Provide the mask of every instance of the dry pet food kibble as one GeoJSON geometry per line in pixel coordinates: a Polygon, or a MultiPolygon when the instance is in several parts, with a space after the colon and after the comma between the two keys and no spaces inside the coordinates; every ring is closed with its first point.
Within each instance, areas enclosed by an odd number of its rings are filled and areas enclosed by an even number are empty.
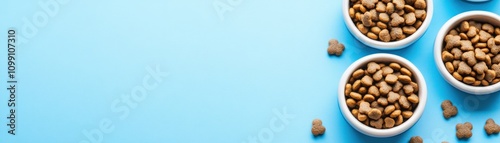
{"type": "Polygon", "coordinates": [[[314,136],[316,136],[323,135],[326,130],[326,128],[322,125],[322,121],[319,119],[314,119],[312,123],[312,127],[311,131],[314,136]]]}
{"type": "Polygon", "coordinates": [[[496,124],[494,120],[490,118],[486,121],[486,123],[484,127],[485,130],[488,135],[494,134],[498,134],[500,131],[500,126],[496,124]]]}
{"type": "Polygon", "coordinates": [[[500,82],[500,33],[496,32],[495,28],[500,30],[499,26],[495,26],[488,23],[483,23],[475,21],[463,21],[451,30],[448,33],[443,40],[444,40],[441,56],[446,69],[455,79],[461,81],[466,84],[474,86],[488,86],[500,82]]]}
{"type": "Polygon", "coordinates": [[[423,143],[423,139],[419,136],[415,136],[411,137],[411,138],[409,143],[423,143]]]}
{"type": "Polygon", "coordinates": [[[345,87],[346,104],[355,118],[365,125],[380,129],[388,129],[400,125],[411,117],[419,102],[418,91],[418,85],[413,76],[414,75],[411,71],[397,63],[386,63],[368,62],[367,64],[354,71],[345,87]]]}
{"type": "Polygon", "coordinates": [[[452,118],[450,117],[456,116],[458,112],[457,107],[452,104],[450,100],[446,100],[442,102],[441,107],[443,111],[443,116],[447,119],[452,118]]]}
{"type": "Polygon", "coordinates": [[[335,39],[331,39],[329,42],[329,47],[327,49],[328,54],[333,55],[340,56],[343,52],[345,48],[345,46],[341,43],[337,42],[339,41],[335,39]]]}
{"type": "Polygon", "coordinates": [[[415,33],[426,18],[427,6],[426,0],[350,0],[350,7],[348,11],[353,22],[360,32],[368,37],[368,38],[385,42],[396,41],[401,40],[415,33]]]}
{"type": "Polygon", "coordinates": [[[469,122],[465,122],[464,124],[460,124],[460,123],[456,125],[456,134],[457,138],[462,139],[467,139],[471,137],[472,137],[472,133],[471,131],[473,128],[472,124],[469,122]]]}

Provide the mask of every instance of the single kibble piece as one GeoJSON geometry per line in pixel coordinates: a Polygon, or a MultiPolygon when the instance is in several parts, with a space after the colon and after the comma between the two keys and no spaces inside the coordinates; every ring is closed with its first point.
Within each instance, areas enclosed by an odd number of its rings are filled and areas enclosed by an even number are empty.
{"type": "Polygon", "coordinates": [[[312,127],[311,131],[314,136],[319,136],[324,134],[326,130],[326,128],[322,125],[322,121],[319,119],[314,119],[312,123],[312,127]]]}
{"type": "Polygon", "coordinates": [[[344,51],[345,47],[343,44],[338,42],[338,41],[339,40],[333,39],[329,41],[329,46],[327,50],[328,54],[333,55],[339,56],[342,55],[343,51],[344,51]]]}
{"type": "Polygon", "coordinates": [[[413,136],[412,138],[411,136],[410,143],[423,143],[423,139],[419,136],[413,136]]]}
{"type": "MultiPolygon", "coordinates": [[[[371,119],[377,120],[380,119],[381,115],[382,117],[382,112],[380,110],[376,109],[371,109],[368,113],[368,117],[371,119]]],[[[376,103],[375,101],[374,103],[376,103]]]]}
{"type": "Polygon", "coordinates": [[[456,125],[456,134],[457,138],[462,139],[467,139],[471,137],[472,137],[472,133],[471,131],[473,128],[472,124],[469,122],[465,122],[464,124],[460,124],[460,123],[456,125]]]}
{"type": "Polygon", "coordinates": [[[484,127],[485,130],[488,135],[494,134],[498,134],[500,131],[500,126],[498,124],[497,125],[493,119],[490,118],[488,119],[487,120],[484,127]]]}
{"type": "Polygon", "coordinates": [[[441,107],[443,111],[443,116],[447,119],[451,118],[452,117],[457,115],[458,111],[458,109],[454,106],[450,100],[446,100],[442,102],[441,107]]]}

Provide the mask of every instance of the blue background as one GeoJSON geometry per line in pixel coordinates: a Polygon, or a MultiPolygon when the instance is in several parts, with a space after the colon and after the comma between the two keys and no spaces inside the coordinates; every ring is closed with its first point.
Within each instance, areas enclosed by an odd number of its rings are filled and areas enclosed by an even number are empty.
{"type": "MultiPolygon", "coordinates": [[[[499,107],[500,93],[484,96],[474,96],[459,91],[447,83],[439,74],[433,60],[433,43],[439,28],[451,17],[462,12],[472,10],[485,10],[500,14],[500,0],[494,0],[484,3],[470,3],[459,0],[434,0],[435,12],[430,26],[422,38],[408,48],[395,51],[381,51],[367,47],[355,39],[348,31],[343,22],[340,0],[244,0],[239,4],[230,5],[226,0],[153,0],[131,1],[111,0],[61,1],[56,3],[59,9],[53,16],[46,16],[46,22],[35,25],[37,32],[23,31],[25,25],[33,22],[33,16],[49,15],[38,2],[51,2],[55,0],[20,0],[16,1],[2,1],[3,7],[0,11],[0,27],[5,31],[10,27],[17,28],[19,37],[24,39],[17,49],[18,82],[16,136],[7,135],[8,126],[0,126],[0,142],[31,142],[84,143],[88,139],[84,133],[98,130],[101,121],[110,121],[114,130],[93,137],[102,137],[101,142],[135,143],[164,142],[186,143],[201,142],[249,142],[248,138],[259,138],[259,134],[271,133],[273,136],[262,136],[272,142],[407,142],[411,136],[419,135],[427,142],[466,142],[457,140],[455,136],[455,124],[469,121],[474,125],[473,136],[468,142],[500,142],[499,135],[487,136],[483,128],[485,120],[491,117],[500,122],[499,107]],[[337,88],[340,76],[351,63],[363,56],[382,52],[392,53],[405,57],[416,65],[424,75],[428,86],[428,101],[422,118],[407,132],[391,138],[372,138],[357,132],[342,118],[337,101],[337,88]],[[170,74],[163,78],[155,89],[147,90],[147,96],[133,107],[129,106],[130,114],[120,119],[123,114],[112,109],[114,103],[142,86],[144,77],[150,77],[147,68],[157,68],[170,74]],[[326,54],[327,43],[330,38],[336,38],[347,47],[342,57],[331,57],[326,54]],[[459,116],[446,120],[442,117],[440,103],[448,98],[459,108],[459,116]],[[310,134],[311,122],[315,118],[321,118],[327,130],[324,136],[315,138],[310,134]],[[217,1],[229,5],[232,10],[225,13],[223,21],[218,15],[212,4],[217,1]],[[294,115],[285,123],[275,111],[284,112],[294,115]],[[271,131],[272,122],[285,129],[271,131]]],[[[8,123],[7,91],[2,89],[0,99],[0,124],[8,123]]],[[[0,67],[7,67],[6,50],[0,50],[0,67]]],[[[7,74],[1,74],[1,81],[7,80],[7,74]]],[[[0,40],[0,45],[6,45],[6,40],[0,40]]],[[[7,87],[6,82],[1,82],[2,87],[7,87]]]]}

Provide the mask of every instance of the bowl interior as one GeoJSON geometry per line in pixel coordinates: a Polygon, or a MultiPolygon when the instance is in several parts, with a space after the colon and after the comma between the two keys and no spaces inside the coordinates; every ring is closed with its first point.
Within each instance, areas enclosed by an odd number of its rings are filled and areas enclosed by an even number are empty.
{"type": "Polygon", "coordinates": [[[500,26],[500,17],[493,13],[482,11],[468,11],[470,12],[465,12],[458,15],[452,18],[446,22],[440,30],[436,38],[434,50],[434,56],[436,64],[441,74],[445,79],[448,82],[453,86],[467,93],[479,95],[492,93],[500,90],[500,83],[495,84],[487,86],[474,86],[468,85],[462,82],[457,80],[447,71],[445,66],[442,60],[441,55],[444,39],[448,32],[459,25],[462,21],[467,20],[472,20],[485,23],[489,23],[495,26],[500,26]]]}
{"type": "Polygon", "coordinates": [[[380,41],[371,39],[369,38],[358,30],[355,24],[350,17],[348,13],[350,7],[349,5],[349,1],[351,0],[343,0],[343,13],[344,21],[349,30],[354,36],[357,39],[366,45],[370,47],[371,47],[383,50],[394,50],[404,48],[412,44],[420,38],[425,32],[430,24],[431,21],[433,16],[433,0],[426,0],[427,4],[426,13],[426,18],[423,22],[420,28],[418,28],[416,32],[402,40],[397,41],[385,42],[380,41]]]}
{"type": "Polygon", "coordinates": [[[344,116],[348,122],[352,126],[357,130],[367,135],[377,137],[388,137],[397,135],[405,131],[415,124],[418,120],[423,112],[426,103],[427,97],[427,91],[425,81],[421,73],[412,63],[405,59],[401,57],[395,55],[389,54],[371,54],[373,55],[366,56],[353,63],[344,73],[339,84],[339,105],[341,109],[344,116]],[[345,85],[352,74],[356,70],[364,66],[370,61],[379,62],[395,62],[407,68],[414,74],[414,78],[419,86],[419,105],[415,108],[413,116],[406,121],[400,125],[389,129],[377,129],[366,125],[357,120],[351,113],[347,106],[345,97],[344,93],[345,85]]]}

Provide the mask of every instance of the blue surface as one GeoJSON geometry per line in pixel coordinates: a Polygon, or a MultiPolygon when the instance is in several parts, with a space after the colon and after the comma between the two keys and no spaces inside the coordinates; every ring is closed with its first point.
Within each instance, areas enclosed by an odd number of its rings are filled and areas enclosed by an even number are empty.
{"type": "MultiPolygon", "coordinates": [[[[455,124],[469,121],[474,125],[473,136],[468,142],[499,142],[499,135],[487,136],[483,129],[485,120],[491,117],[500,122],[500,93],[484,96],[474,96],[458,91],[446,82],[439,74],[433,60],[432,52],[434,39],[440,27],[451,17],[462,12],[472,10],[485,10],[500,14],[500,0],[494,0],[483,3],[470,3],[459,0],[435,0],[435,12],[430,26],[422,38],[410,47],[395,51],[382,51],[369,48],[354,39],[345,26],[341,16],[341,0],[304,0],[296,1],[276,0],[272,1],[258,0],[219,0],[161,1],[157,0],[127,1],[112,0],[104,1],[93,0],[81,1],[61,0],[57,3],[59,10],[44,23],[35,24],[37,32],[24,31],[24,26],[33,21],[32,17],[45,12],[37,2],[49,2],[54,0],[20,0],[2,2],[3,7],[0,11],[0,26],[4,32],[9,27],[16,28],[24,40],[18,47],[18,78],[17,135],[13,136],[7,134],[8,126],[0,126],[0,142],[86,143],[91,142],[85,134],[90,134],[98,142],[142,143],[163,142],[182,143],[209,142],[213,143],[230,142],[248,143],[253,139],[273,142],[407,142],[411,136],[419,135],[427,142],[467,142],[457,140],[455,136],[455,124]],[[403,56],[415,64],[423,74],[428,86],[428,100],[424,113],[418,123],[405,133],[391,138],[372,138],[355,131],[343,118],[337,105],[337,87],[340,76],[349,65],[363,55],[386,52],[403,56]],[[347,49],[341,57],[329,57],[326,52],[327,40],[335,38],[344,43],[347,49]],[[459,108],[459,116],[446,120],[442,117],[440,103],[448,98],[459,108]],[[321,118],[327,130],[325,135],[317,138],[310,134],[311,122],[314,118],[321,118]],[[231,9],[223,14],[223,20],[218,16],[213,4],[217,3],[231,9]],[[147,95],[132,99],[132,103],[125,102],[129,96],[144,90],[147,95]],[[163,72],[168,72],[168,76],[153,77],[151,73],[157,67],[163,72]],[[147,89],[143,84],[146,78],[146,85],[157,85],[147,89]]],[[[8,115],[7,105],[1,105],[0,116],[8,115]]],[[[7,91],[3,90],[0,101],[7,101],[7,91]]],[[[1,59],[6,59],[6,50],[0,50],[1,59]]],[[[6,60],[1,60],[0,67],[7,67],[6,60]]],[[[6,45],[6,40],[1,40],[0,45],[6,45]]],[[[0,77],[3,82],[7,79],[6,75],[0,77]]],[[[0,82],[6,88],[6,83],[0,82]]],[[[4,119],[1,123],[9,122],[4,119]]]]}

